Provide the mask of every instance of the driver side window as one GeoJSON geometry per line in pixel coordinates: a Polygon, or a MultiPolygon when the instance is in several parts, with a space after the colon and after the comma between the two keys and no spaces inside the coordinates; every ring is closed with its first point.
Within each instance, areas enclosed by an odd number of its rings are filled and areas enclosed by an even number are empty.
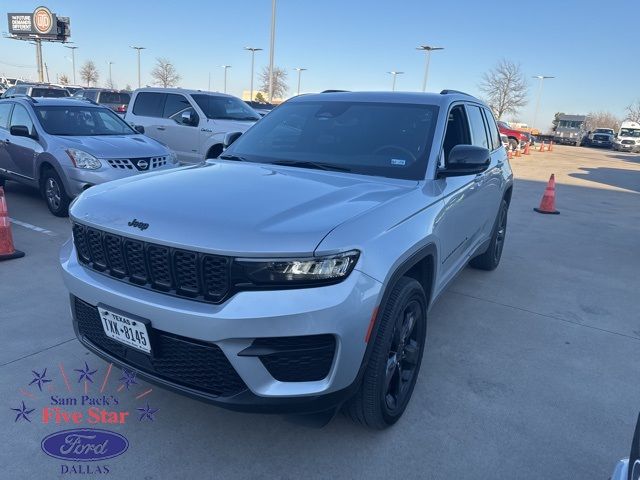
{"type": "Polygon", "coordinates": [[[10,126],[26,126],[29,130],[29,132],[33,133],[33,123],[26,109],[22,105],[16,104],[13,111],[11,119],[10,126]]]}
{"type": "Polygon", "coordinates": [[[447,124],[445,136],[443,144],[443,155],[444,165],[446,166],[447,160],[453,147],[457,145],[471,145],[471,137],[466,113],[464,107],[461,105],[455,105],[451,110],[449,114],[447,124]]]}

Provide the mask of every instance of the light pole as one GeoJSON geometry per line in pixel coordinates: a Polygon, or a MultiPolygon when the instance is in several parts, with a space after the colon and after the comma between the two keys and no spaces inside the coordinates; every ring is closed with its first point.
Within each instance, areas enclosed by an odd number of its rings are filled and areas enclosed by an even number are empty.
{"type": "Polygon", "coordinates": [[[109,69],[109,88],[114,88],[112,78],[112,68],[111,68],[114,63],[113,61],[107,61],[109,69]]]}
{"type": "Polygon", "coordinates": [[[272,12],[271,25],[270,44],[269,67],[269,86],[268,97],[269,103],[272,103],[274,80],[273,76],[274,62],[275,31],[276,11],[276,0],[272,0],[272,12]]]}
{"type": "Polygon", "coordinates": [[[397,74],[398,75],[404,74],[404,72],[400,71],[389,71],[391,72],[386,72],[390,74],[391,74],[393,78],[392,83],[392,91],[395,91],[396,81],[397,74]]]}
{"type": "Polygon", "coordinates": [[[64,44],[65,48],[71,49],[72,53],[72,58],[73,78],[73,84],[77,86],[76,80],[76,76],[75,57],[75,49],[79,48],[76,46],[71,46],[65,45],[64,44]]]}
{"type": "Polygon", "coordinates": [[[532,125],[531,124],[532,129],[535,128],[541,96],[543,88],[543,83],[545,79],[549,79],[556,78],[552,76],[536,75],[531,78],[535,78],[539,79],[539,86],[538,93],[535,110],[534,115],[534,117],[532,125]]]}
{"type": "Polygon", "coordinates": [[[426,55],[426,59],[425,70],[422,88],[422,91],[425,92],[427,83],[429,68],[431,53],[433,51],[439,50],[443,50],[445,47],[435,47],[427,45],[422,45],[415,48],[418,50],[424,51],[426,55]]]}
{"type": "Polygon", "coordinates": [[[297,95],[300,95],[300,91],[301,75],[302,72],[308,70],[305,68],[301,68],[297,67],[293,69],[298,72],[297,87],[297,95]]]}
{"type": "Polygon", "coordinates": [[[255,52],[257,51],[261,51],[264,49],[260,48],[248,47],[244,47],[245,50],[250,51],[251,51],[252,56],[251,57],[251,69],[250,90],[250,101],[253,101],[253,96],[254,74],[254,66],[255,52]]]}
{"type": "Polygon", "coordinates": [[[224,68],[224,93],[228,92],[227,91],[227,69],[231,67],[231,65],[221,65],[222,68],[224,68]]]}
{"type": "Polygon", "coordinates": [[[141,77],[140,58],[140,51],[146,49],[146,47],[138,46],[130,46],[130,48],[137,50],[137,60],[138,80],[138,88],[142,87],[141,86],[141,77]]]}

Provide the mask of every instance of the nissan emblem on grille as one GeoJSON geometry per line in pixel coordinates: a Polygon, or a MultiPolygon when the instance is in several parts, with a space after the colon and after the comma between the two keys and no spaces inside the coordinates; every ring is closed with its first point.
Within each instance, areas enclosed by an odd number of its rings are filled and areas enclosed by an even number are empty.
{"type": "Polygon", "coordinates": [[[137,164],[138,168],[141,170],[146,170],[148,166],[148,163],[144,160],[139,160],[137,164]]]}

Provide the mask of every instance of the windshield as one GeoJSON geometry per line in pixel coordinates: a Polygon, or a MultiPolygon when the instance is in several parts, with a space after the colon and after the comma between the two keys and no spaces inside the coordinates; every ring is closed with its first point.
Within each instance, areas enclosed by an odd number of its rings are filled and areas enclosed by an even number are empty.
{"type": "Polygon", "coordinates": [[[294,162],[302,167],[305,162],[314,163],[362,174],[404,179],[421,180],[424,176],[438,114],[438,107],[431,105],[357,102],[307,101],[286,103],[275,109],[238,139],[225,153],[250,161],[265,163],[294,162]]]}
{"type": "Polygon", "coordinates": [[[69,92],[65,89],[41,88],[32,88],[30,97],[47,97],[51,98],[68,97],[70,96],[69,92]]]}
{"type": "Polygon", "coordinates": [[[640,137],[640,129],[630,128],[621,128],[619,136],[626,137],[640,137]]]}
{"type": "Polygon", "coordinates": [[[611,129],[600,128],[595,130],[594,133],[607,134],[613,134],[613,130],[611,129]]]}
{"type": "Polygon", "coordinates": [[[125,135],[138,134],[127,123],[109,109],[81,105],[83,106],[38,106],[34,108],[44,130],[51,135],[74,136],[119,135],[125,135]]]}
{"type": "Polygon", "coordinates": [[[112,104],[129,104],[130,100],[130,94],[121,92],[101,92],[99,98],[99,103],[112,104]]]}
{"type": "Polygon", "coordinates": [[[202,94],[193,94],[192,97],[205,114],[208,119],[220,119],[256,121],[262,117],[244,102],[234,97],[221,96],[202,94]]]}

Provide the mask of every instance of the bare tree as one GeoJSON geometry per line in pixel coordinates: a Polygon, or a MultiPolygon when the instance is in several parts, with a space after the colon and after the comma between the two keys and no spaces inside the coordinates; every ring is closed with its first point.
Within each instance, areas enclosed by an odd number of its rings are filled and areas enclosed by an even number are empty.
{"type": "Polygon", "coordinates": [[[116,84],[112,79],[108,79],[105,84],[105,87],[109,89],[117,89],[117,85],[116,84]]]}
{"type": "Polygon", "coordinates": [[[125,91],[132,91],[132,89],[131,85],[127,83],[125,87],[125,91]]]}
{"type": "MultiPolygon", "coordinates": [[[[272,90],[273,98],[284,98],[288,90],[287,79],[288,74],[285,69],[278,67],[274,67],[273,72],[273,85],[272,90]]],[[[269,92],[269,68],[265,66],[259,76],[259,80],[261,87],[260,89],[264,92],[269,92]]]]}
{"type": "Polygon", "coordinates": [[[96,66],[94,62],[88,59],[83,65],[80,71],[80,78],[85,82],[88,87],[93,83],[95,85],[99,78],[99,74],[96,66]]]}
{"type": "Polygon", "coordinates": [[[590,112],[587,116],[585,123],[585,129],[589,131],[593,131],[597,128],[609,128],[615,131],[619,129],[620,124],[620,120],[616,116],[609,112],[603,111],[597,112],[590,112]]]}
{"type": "Polygon", "coordinates": [[[627,119],[635,122],[639,122],[640,124],[640,100],[636,100],[636,101],[627,106],[625,110],[627,119]]]}
{"type": "Polygon", "coordinates": [[[58,82],[62,85],[68,85],[69,83],[69,79],[67,75],[65,74],[61,74],[58,79],[58,82]]]}
{"type": "Polygon", "coordinates": [[[156,64],[151,73],[151,75],[157,85],[159,85],[165,88],[175,86],[180,81],[181,77],[177,72],[171,61],[166,58],[156,58],[156,64]]]}
{"type": "Polygon", "coordinates": [[[492,108],[498,119],[501,119],[503,115],[508,114],[516,115],[522,107],[527,104],[527,84],[521,69],[520,65],[506,59],[502,59],[493,69],[485,73],[479,86],[480,90],[484,93],[487,104],[492,108]]]}
{"type": "Polygon", "coordinates": [[[262,93],[263,92],[259,92],[255,95],[254,100],[255,101],[261,103],[267,103],[267,102],[262,93]]]}

